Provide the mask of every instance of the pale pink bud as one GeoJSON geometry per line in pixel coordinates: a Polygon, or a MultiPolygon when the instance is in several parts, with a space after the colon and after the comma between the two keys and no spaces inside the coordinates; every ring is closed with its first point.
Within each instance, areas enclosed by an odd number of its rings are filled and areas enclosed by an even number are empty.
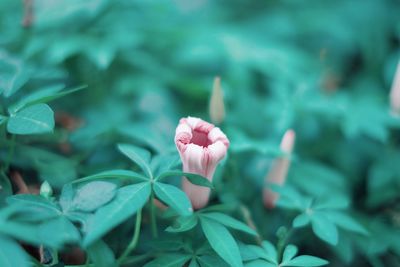
{"type": "MultiPolygon", "coordinates": [[[[281,151],[285,153],[285,155],[279,158],[275,159],[272,165],[270,170],[265,178],[266,183],[270,184],[283,185],[285,182],[290,165],[290,155],[293,149],[295,141],[295,132],[292,130],[287,130],[282,139],[280,146],[281,151]]],[[[270,208],[274,208],[279,195],[275,192],[268,188],[264,188],[263,193],[263,199],[265,207],[270,208]]]]}
{"type": "Polygon", "coordinates": [[[209,109],[209,114],[212,122],[216,124],[219,124],[223,122],[225,117],[225,107],[223,97],[223,90],[222,90],[220,77],[216,77],[214,80],[213,88],[210,100],[209,109]]]}
{"type": "Polygon", "coordinates": [[[391,110],[394,115],[400,116],[400,62],[399,60],[397,67],[395,75],[393,81],[390,94],[390,98],[391,110]]]}
{"type": "MultiPolygon", "coordinates": [[[[176,129],[175,142],[181,158],[184,172],[199,174],[205,177],[211,182],[214,174],[214,173],[219,162],[225,157],[229,145],[229,141],[224,133],[217,127],[209,123],[198,118],[189,117],[187,118],[182,118],[176,129]]],[[[195,185],[191,183],[184,177],[182,179],[182,187],[190,199],[194,209],[199,209],[205,206],[208,202],[210,192],[210,188],[195,185]]]]}

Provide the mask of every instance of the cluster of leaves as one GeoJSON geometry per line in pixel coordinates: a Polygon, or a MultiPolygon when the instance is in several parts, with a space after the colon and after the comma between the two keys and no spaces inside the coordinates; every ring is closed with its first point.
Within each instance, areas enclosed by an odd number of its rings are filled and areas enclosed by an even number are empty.
{"type": "Polygon", "coordinates": [[[399,118],[389,113],[388,94],[400,53],[399,2],[394,0],[336,1],[200,1],[60,0],[0,1],[0,266],[70,266],[75,265],[100,266],[323,266],[400,266],[400,221],[399,118]],[[191,115],[206,119],[212,79],[217,75],[221,76],[225,95],[226,117],[221,127],[230,140],[229,155],[218,168],[212,183],[197,174],[182,173],[173,138],[179,118],[191,115]],[[290,128],[296,132],[296,147],[286,185],[282,188],[264,184],[264,179],[274,159],[282,154],[278,145],[283,133],[290,128]],[[189,199],[180,188],[180,176],[185,176],[194,184],[212,188],[209,206],[193,212],[189,199]],[[276,209],[268,210],[262,205],[262,190],[267,185],[280,194],[276,209]]]}

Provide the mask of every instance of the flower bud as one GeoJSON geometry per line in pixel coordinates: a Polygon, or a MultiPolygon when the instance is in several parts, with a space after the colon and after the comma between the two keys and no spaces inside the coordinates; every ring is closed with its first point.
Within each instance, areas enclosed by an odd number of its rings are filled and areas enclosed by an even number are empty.
{"type": "MultiPolygon", "coordinates": [[[[295,140],[295,132],[292,130],[288,130],[284,135],[281,142],[280,147],[281,151],[285,153],[282,157],[275,159],[265,179],[266,184],[270,184],[283,185],[285,182],[290,165],[290,156],[292,152],[294,146],[295,140]]],[[[264,188],[263,193],[263,200],[265,207],[270,208],[274,208],[277,200],[279,196],[276,192],[273,191],[269,188],[264,188]]]]}
{"type": "Polygon", "coordinates": [[[216,124],[219,124],[223,122],[225,117],[225,109],[223,97],[223,90],[222,90],[220,77],[216,77],[214,80],[213,88],[210,100],[209,109],[209,114],[212,122],[216,124]]]}
{"type": "MultiPolygon", "coordinates": [[[[214,173],[219,162],[225,157],[229,145],[229,141],[224,133],[216,126],[197,118],[189,117],[181,119],[179,124],[176,129],[175,142],[181,158],[184,172],[199,174],[211,181],[212,181],[214,173]]],[[[192,184],[183,176],[182,183],[183,189],[190,199],[194,209],[199,209],[205,206],[208,202],[210,192],[209,188],[192,184]]]]}
{"type": "Polygon", "coordinates": [[[398,61],[396,72],[393,81],[390,94],[390,100],[391,110],[394,115],[399,116],[400,116],[400,60],[398,61]]]}
{"type": "Polygon", "coordinates": [[[46,181],[42,183],[40,189],[40,195],[46,198],[50,198],[53,194],[53,191],[50,185],[47,181],[46,181]]]}

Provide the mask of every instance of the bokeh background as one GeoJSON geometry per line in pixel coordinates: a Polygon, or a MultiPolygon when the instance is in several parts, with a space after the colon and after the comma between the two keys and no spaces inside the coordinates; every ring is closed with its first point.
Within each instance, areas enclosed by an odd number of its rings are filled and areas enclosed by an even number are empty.
{"type": "Polygon", "coordinates": [[[56,125],[55,134],[21,137],[12,164],[30,177],[33,183],[48,180],[56,190],[71,180],[109,168],[122,168],[127,165],[115,149],[115,143],[123,140],[146,147],[155,154],[174,150],[173,136],[179,118],[191,115],[209,120],[208,105],[214,77],[221,77],[227,116],[221,126],[231,140],[230,154],[223,177],[219,179],[213,203],[247,203],[254,215],[256,223],[266,238],[273,240],[279,226],[290,224],[290,214],[283,210],[265,211],[260,203],[263,180],[273,159],[278,155],[280,138],[287,129],[294,129],[297,135],[295,154],[287,183],[304,194],[313,197],[330,196],[339,202],[343,200],[351,202],[349,211],[371,234],[366,236],[340,231],[339,245],[333,246],[316,239],[310,230],[301,231],[292,239],[302,252],[328,259],[332,266],[400,266],[400,119],[390,113],[389,93],[400,54],[400,2],[396,0],[331,1],[316,0],[213,1],[209,0],[175,1],[135,0],[1,0],[0,5],[0,87],[13,81],[15,93],[9,98],[1,98],[2,105],[49,85],[65,84],[69,87],[87,85],[85,89],[52,102],[51,107],[55,110],[56,125]]]}

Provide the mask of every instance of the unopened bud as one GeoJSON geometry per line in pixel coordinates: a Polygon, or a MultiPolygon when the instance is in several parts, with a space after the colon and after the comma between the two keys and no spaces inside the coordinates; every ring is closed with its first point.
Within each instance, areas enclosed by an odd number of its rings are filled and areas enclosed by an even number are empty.
{"type": "Polygon", "coordinates": [[[391,110],[394,115],[400,116],[400,60],[398,61],[396,72],[393,81],[390,94],[390,98],[391,110]]]}
{"type": "Polygon", "coordinates": [[[210,100],[209,109],[209,113],[211,120],[211,122],[215,124],[219,124],[223,122],[225,117],[225,109],[223,97],[223,90],[222,90],[220,77],[216,77],[214,80],[213,88],[210,100]]]}
{"type": "MultiPolygon", "coordinates": [[[[285,183],[287,175],[289,170],[290,164],[290,156],[293,150],[295,141],[295,132],[292,130],[287,130],[284,135],[281,142],[280,147],[282,152],[287,153],[282,157],[278,158],[274,160],[268,173],[265,178],[266,183],[269,184],[283,185],[285,183]]],[[[265,207],[270,208],[274,208],[277,200],[278,200],[279,196],[276,192],[273,191],[269,188],[265,188],[263,191],[263,199],[265,207]]]]}
{"type": "Polygon", "coordinates": [[[46,198],[50,198],[53,194],[53,191],[50,185],[47,181],[46,181],[42,183],[40,189],[40,195],[46,198]]]}

